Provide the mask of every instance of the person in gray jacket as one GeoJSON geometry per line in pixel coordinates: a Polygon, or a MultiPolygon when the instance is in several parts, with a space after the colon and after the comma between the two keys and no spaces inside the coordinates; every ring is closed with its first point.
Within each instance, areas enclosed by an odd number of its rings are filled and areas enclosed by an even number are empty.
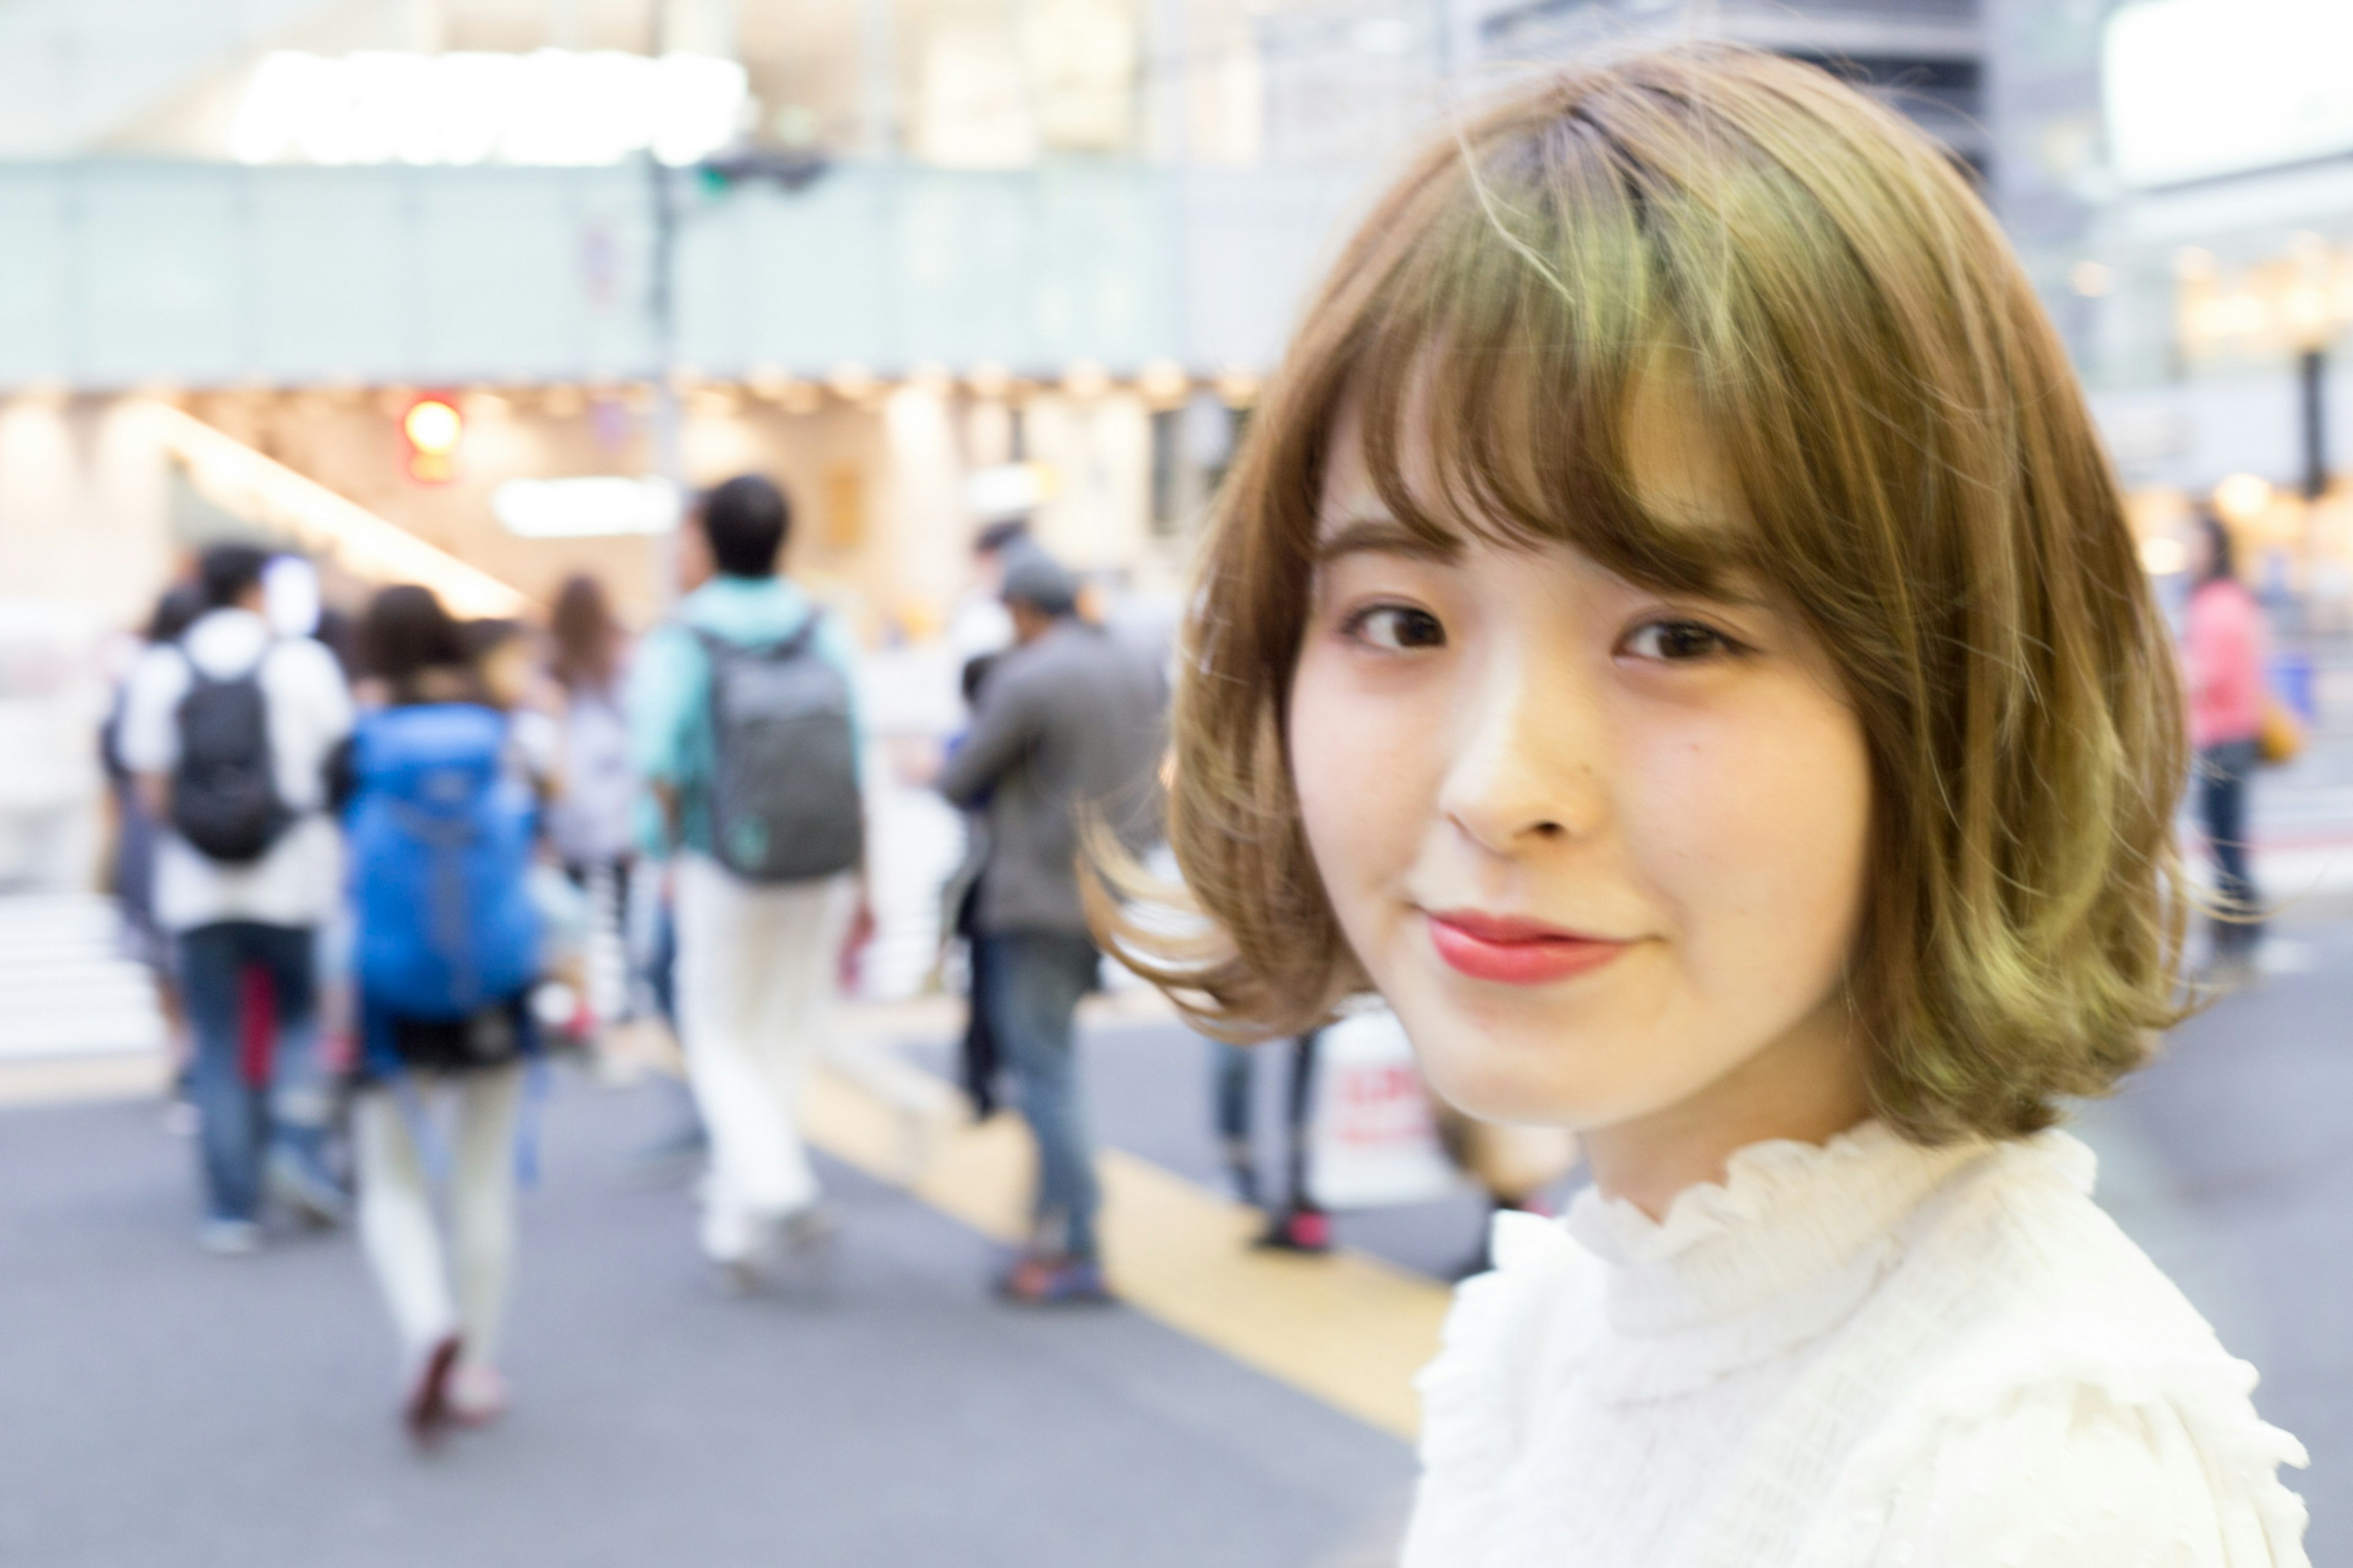
{"type": "Polygon", "coordinates": [[[1008,563],[1002,595],[1015,626],[1016,646],[998,658],[981,689],[971,732],[943,769],[938,787],[958,807],[986,812],[989,844],[976,909],[975,961],[988,1023],[1016,1081],[1023,1111],[1037,1141],[1040,1165],[1032,1245],[999,1283],[1006,1297],[1029,1302],[1103,1300],[1106,1294],[1096,1252],[1095,1218],[1099,1199],[1078,1079],[1073,1025],[1077,1002],[1094,984],[1100,957],[1089,933],[1079,887],[1082,824],[1093,816],[1134,851],[1158,837],[1157,770],[1165,745],[1166,678],[1155,663],[1076,616],[1076,584],[1067,570],[1033,545],[1008,563]]]}

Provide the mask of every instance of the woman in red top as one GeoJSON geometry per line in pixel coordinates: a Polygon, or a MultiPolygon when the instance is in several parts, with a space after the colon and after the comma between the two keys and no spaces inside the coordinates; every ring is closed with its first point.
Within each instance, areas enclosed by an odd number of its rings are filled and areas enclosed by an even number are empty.
{"type": "Polygon", "coordinates": [[[2248,781],[2257,761],[2263,710],[2263,618],[2259,605],[2235,574],[2232,543],[2227,529],[2210,513],[2200,512],[2193,531],[2191,564],[2195,584],[2187,607],[2183,652],[2191,737],[2198,757],[2198,795],[2201,816],[2217,867],[2217,917],[2213,924],[2213,963],[2218,971],[2244,973],[2261,932],[2257,893],[2250,875],[2246,830],[2248,781]]]}

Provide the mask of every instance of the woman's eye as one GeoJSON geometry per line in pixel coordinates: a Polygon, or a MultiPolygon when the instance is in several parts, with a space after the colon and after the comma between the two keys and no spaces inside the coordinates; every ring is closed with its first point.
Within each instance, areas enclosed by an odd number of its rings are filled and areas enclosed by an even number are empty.
{"type": "Polygon", "coordinates": [[[1739,646],[1725,635],[1703,623],[1683,620],[1660,620],[1637,627],[1624,644],[1625,651],[1634,657],[1671,663],[1689,662],[1720,657],[1739,651],[1739,646]]]}
{"type": "Polygon", "coordinates": [[[1345,628],[1348,636],[1383,651],[1408,651],[1442,647],[1446,641],[1444,628],[1435,616],[1425,611],[1407,606],[1377,605],[1351,616],[1345,628]]]}

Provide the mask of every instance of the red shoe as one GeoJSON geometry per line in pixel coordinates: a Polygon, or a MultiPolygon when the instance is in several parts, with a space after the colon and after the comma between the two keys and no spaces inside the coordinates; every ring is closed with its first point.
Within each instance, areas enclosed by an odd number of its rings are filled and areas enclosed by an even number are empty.
{"type": "Polygon", "coordinates": [[[1099,1263],[1092,1259],[1031,1256],[1016,1262],[997,1281],[997,1293],[1006,1300],[1029,1305],[1063,1305],[1106,1304],[1113,1300],[1106,1285],[1099,1263]]]}
{"type": "Polygon", "coordinates": [[[471,1364],[459,1366],[450,1380],[447,1401],[449,1418],[459,1426],[476,1429],[494,1423],[505,1414],[510,1402],[509,1389],[501,1374],[493,1366],[471,1364]]]}
{"type": "Polygon", "coordinates": [[[1328,1253],[1334,1246],[1331,1217],[1323,1210],[1308,1207],[1298,1207],[1271,1217],[1268,1228],[1253,1244],[1256,1247],[1311,1254],[1328,1253]]]}
{"type": "Polygon", "coordinates": [[[412,1441],[420,1448],[433,1447],[442,1436],[451,1415],[449,1398],[451,1377],[460,1352],[460,1338],[452,1331],[433,1343],[421,1359],[402,1409],[403,1423],[412,1441]]]}

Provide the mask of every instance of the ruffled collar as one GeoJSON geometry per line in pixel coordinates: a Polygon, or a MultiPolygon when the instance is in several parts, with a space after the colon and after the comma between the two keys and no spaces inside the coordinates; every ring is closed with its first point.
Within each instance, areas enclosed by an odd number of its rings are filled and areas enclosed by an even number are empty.
{"type": "MultiPolygon", "coordinates": [[[[1923,1149],[1874,1120],[1817,1145],[1785,1140],[1749,1145],[1729,1158],[1724,1181],[1687,1188],[1655,1222],[1628,1202],[1603,1198],[1590,1188],[1577,1197],[1564,1222],[1569,1235],[1603,1265],[1602,1302],[1612,1337],[1663,1351],[1673,1345],[1678,1384],[1790,1350],[1850,1317],[1888,1265],[1900,1223],[1957,1171],[1989,1152],[1982,1141],[1923,1149]]],[[[1633,1379],[1654,1386],[1654,1374],[1633,1379]]]]}

